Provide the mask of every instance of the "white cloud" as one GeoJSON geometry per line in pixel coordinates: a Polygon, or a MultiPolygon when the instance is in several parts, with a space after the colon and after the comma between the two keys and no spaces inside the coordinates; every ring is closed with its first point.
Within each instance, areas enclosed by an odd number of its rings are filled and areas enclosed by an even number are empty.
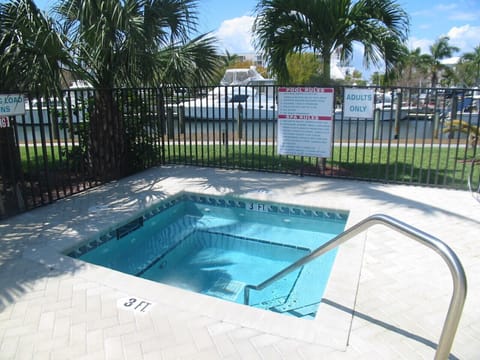
{"type": "Polygon", "coordinates": [[[450,38],[449,45],[458,47],[461,50],[456,54],[460,55],[467,52],[471,52],[473,48],[480,45],[480,41],[478,35],[480,32],[480,26],[472,26],[467,24],[459,27],[453,27],[446,33],[439,35],[438,38],[432,39],[411,37],[409,40],[409,49],[413,50],[419,47],[422,53],[430,54],[430,46],[442,36],[447,36],[450,38]]]}
{"type": "Polygon", "coordinates": [[[478,34],[480,33],[480,26],[472,26],[467,24],[459,27],[454,27],[446,34],[450,39],[449,44],[460,48],[460,53],[464,53],[472,51],[474,47],[479,46],[480,42],[478,34]]]}
{"type": "Polygon", "coordinates": [[[435,6],[435,9],[439,11],[444,11],[449,12],[454,10],[458,8],[458,5],[453,3],[448,3],[450,4],[439,4],[435,6]]]}
{"type": "Polygon", "coordinates": [[[460,58],[459,56],[455,56],[453,57],[448,59],[444,59],[440,61],[442,64],[447,65],[453,65],[458,64],[459,60],[460,62],[460,58]]]}
{"type": "Polygon", "coordinates": [[[243,16],[240,17],[223,21],[215,35],[219,41],[221,50],[223,49],[227,50],[231,53],[235,53],[239,54],[244,53],[250,53],[255,52],[251,41],[252,37],[251,29],[255,18],[251,16],[243,16]]]}
{"type": "Polygon", "coordinates": [[[460,12],[455,12],[449,16],[450,21],[451,20],[458,21],[477,21],[479,15],[478,13],[470,12],[462,12],[458,11],[460,12]]]}
{"type": "Polygon", "coordinates": [[[421,50],[421,53],[430,53],[429,47],[433,44],[435,40],[429,39],[419,39],[414,37],[410,37],[408,42],[410,52],[418,48],[422,49],[421,50]]]}
{"type": "MultiPolygon", "coordinates": [[[[223,21],[215,35],[219,41],[219,47],[221,52],[227,50],[231,53],[239,54],[250,53],[254,52],[251,29],[255,18],[251,16],[242,16],[223,21]]],[[[422,38],[410,37],[408,46],[412,50],[420,47],[422,53],[430,54],[429,47],[441,36],[449,36],[450,39],[449,44],[460,48],[460,52],[454,55],[460,55],[464,53],[473,51],[473,48],[480,45],[478,34],[480,33],[480,26],[465,25],[457,27],[453,27],[446,33],[440,35],[436,38],[431,39],[427,38],[422,38]]],[[[352,64],[358,69],[368,74],[377,69],[363,70],[362,61],[363,52],[359,48],[355,48],[352,64]]]]}
{"type": "MultiPolygon", "coordinates": [[[[467,6],[461,7],[455,3],[451,3],[447,4],[440,4],[435,7],[435,11],[429,13],[428,16],[432,17],[445,17],[450,20],[457,21],[477,21],[479,15],[478,11],[474,9],[472,10],[467,6]]],[[[427,15],[426,13],[422,15],[427,15]]]]}

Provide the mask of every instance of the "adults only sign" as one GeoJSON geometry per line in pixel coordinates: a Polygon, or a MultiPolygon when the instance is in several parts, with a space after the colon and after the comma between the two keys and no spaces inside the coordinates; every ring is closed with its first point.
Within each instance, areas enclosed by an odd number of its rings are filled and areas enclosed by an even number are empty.
{"type": "Polygon", "coordinates": [[[333,123],[333,104],[334,92],[333,88],[303,87],[283,87],[278,89],[278,146],[277,150],[279,155],[292,155],[322,157],[329,157],[331,153],[331,143],[333,123]]]}
{"type": "Polygon", "coordinates": [[[374,105],[374,89],[366,89],[346,88],[344,96],[344,108],[343,110],[345,118],[349,117],[353,118],[366,119],[370,119],[373,117],[374,105]]]}

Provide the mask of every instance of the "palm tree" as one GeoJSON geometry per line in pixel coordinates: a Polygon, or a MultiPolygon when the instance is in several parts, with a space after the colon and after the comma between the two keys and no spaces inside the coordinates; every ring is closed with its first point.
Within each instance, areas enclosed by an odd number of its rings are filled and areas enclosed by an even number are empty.
{"type": "Polygon", "coordinates": [[[82,79],[87,80],[97,89],[110,89],[116,86],[141,86],[166,83],[179,85],[208,79],[213,73],[218,59],[213,38],[206,34],[189,41],[188,35],[196,28],[196,0],[105,0],[101,1],[91,0],[64,0],[55,9],[70,41],[71,48],[79,62],[76,72],[82,79]]]}
{"type": "Polygon", "coordinates": [[[89,143],[88,152],[89,164],[96,177],[106,180],[117,178],[125,174],[124,162],[127,149],[125,127],[112,89],[116,87],[158,85],[166,84],[179,85],[199,84],[215,76],[219,59],[216,51],[214,38],[205,33],[190,41],[189,36],[197,27],[196,0],[61,0],[54,10],[55,20],[40,12],[32,0],[12,0],[0,6],[0,88],[10,91],[40,89],[47,93],[60,88],[61,72],[65,69],[72,73],[75,78],[88,81],[96,89],[94,103],[89,120],[89,143]]]}
{"type": "Polygon", "coordinates": [[[224,67],[227,68],[232,66],[236,63],[240,61],[241,61],[241,59],[239,55],[234,53],[235,54],[231,54],[228,50],[225,50],[225,54],[222,57],[224,67]]]}
{"type": "Polygon", "coordinates": [[[430,74],[431,80],[431,87],[433,88],[437,86],[438,80],[438,75],[441,70],[445,70],[447,67],[441,63],[442,58],[443,59],[452,57],[454,53],[459,51],[459,48],[454,46],[449,45],[449,39],[448,35],[440,38],[434,43],[429,47],[430,53],[427,58],[427,62],[430,74]]]}
{"type": "Polygon", "coordinates": [[[421,49],[417,48],[413,50],[408,50],[406,47],[404,54],[401,58],[397,63],[395,67],[395,76],[399,81],[400,85],[405,86],[411,86],[417,84],[423,77],[427,72],[425,55],[421,55],[421,49]]]}
{"type": "MultiPolygon", "coordinates": [[[[60,93],[62,74],[62,64],[67,64],[70,57],[64,50],[64,40],[56,30],[54,21],[42,12],[38,8],[32,0],[13,0],[8,3],[0,3],[0,92],[27,92],[42,96],[56,95],[60,93]]],[[[0,181],[7,190],[11,186],[18,210],[23,209],[25,205],[22,199],[23,180],[23,172],[20,153],[16,145],[14,126],[6,128],[0,128],[1,160],[3,164],[0,168],[0,181]]]]}
{"type": "Polygon", "coordinates": [[[350,58],[353,53],[353,47],[355,43],[363,44],[365,65],[379,65],[385,62],[386,72],[391,70],[401,53],[401,45],[407,38],[409,26],[409,19],[407,14],[394,0],[364,0],[353,2],[349,0],[311,0],[307,1],[285,0],[261,0],[258,4],[256,9],[258,13],[254,23],[253,30],[256,45],[263,51],[266,58],[280,81],[287,81],[289,76],[285,59],[290,52],[313,51],[320,54],[323,64],[323,82],[330,83],[330,61],[332,53],[340,48],[342,60],[350,58]]]}
{"type": "Polygon", "coordinates": [[[287,56],[286,62],[289,74],[289,84],[297,85],[312,84],[318,83],[319,73],[319,64],[316,57],[313,53],[308,53],[296,54],[292,53],[287,56]]]}
{"type": "Polygon", "coordinates": [[[475,85],[478,86],[480,85],[480,45],[474,48],[473,52],[465,53],[461,58],[461,62],[465,64],[467,67],[471,67],[475,75],[475,85]]]}
{"type": "Polygon", "coordinates": [[[57,30],[55,22],[45,14],[41,12],[32,0],[12,0],[10,3],[0,3],[0,90],[38,92],[43,95],[60,91],[62,75],[62,67],[71,65],[70,58],[65,46],[65,40],[57,30]]]}
{"type": "Polygon", "coordinates": [[[125,141],[125,125],[113,92],[114,87],[157,85],[165,84],[178,85],[185,85],[202,82],[214,76],[218,61],[213,38],[206,35],[202,35],[190,41],[188,36],[196,28],[196,0],[64,0],[55,9],[69,42],[70,50],[76,60],[76,66],[72,69],[78,77],[89,82],[96,88],[94,108],[90,115],[89,130],[89,161],[95,175],[103,180],[114,179],[126,174],[125,161],[128,145],[125,141]]]}

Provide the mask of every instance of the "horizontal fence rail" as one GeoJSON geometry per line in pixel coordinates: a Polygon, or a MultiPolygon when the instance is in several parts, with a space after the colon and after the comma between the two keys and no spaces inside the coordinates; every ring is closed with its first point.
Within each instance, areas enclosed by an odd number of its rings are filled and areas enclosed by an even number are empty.
{"type": "Polygon", "coordinates": [[[331,154],[330,158],[278,155],[278,86],[255,85],[179,88],[110,89],[106,90],[70,89],[55,97],[25,94],[25,115],[0,116],[0,217],[5,217],[46,204],[120,177],[163,164],[178,164],[275,172],[462,189],[477,187],[480,181],[480,163],[476,161],[480,123],[479,112],[480,92],[475,89],[373,88],[375,112],[371,118],[364,119],[347,117],[344,113],[345,87],[335,87],[334,94],[331,154]],[[115,170],[111,163],[121,163],[122,167],[115,170]]]}

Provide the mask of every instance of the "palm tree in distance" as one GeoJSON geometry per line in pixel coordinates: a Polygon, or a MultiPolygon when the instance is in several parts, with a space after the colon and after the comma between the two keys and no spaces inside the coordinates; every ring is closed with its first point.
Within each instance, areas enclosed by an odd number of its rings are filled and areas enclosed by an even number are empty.
{"type": "Polygon", "coordinates": [[[420,86],[428,74],[428,70],[429,56],[426,54],[422,54],[420,47],[413,50],[409,50],[405,48],[404,56],[402,56],[395,66],[396,70],[396,77],[398,81],[400,86],[420,86]]]}
{"type": "Polygon", "coordinates": [[[461,58],[461,62],[472,68],[475,80],[475,86],[480,86],[480,44],[473,49],[473,52],[465,53],[461,58]]]}
{"type": "Polygon", "coordinates": [[[319,54],[323,63],[323,82],[330,83],[330,63],[333,52],[339,49],[343,60],[351,58],[355,43],[363,44],[364,56],[364,63],[367,67],[372,64],[378,66],[384,63],[386,72],[392,70],[393,66],[402,53],[402,46],[407,37],[409,29],[409,19],[407,14],[394,0],[363,0],[354,2],[350,0],[313,0],[307,1],[285,0],[260,0],[256,9],[258,14],[254,22],[253,29],[256,46],[260,48],[281,83],[288,81],[289,75],[285,60],[288,54],[294,52],[313,51],[319,54]]]}
{"type": "Polygon", "coordinates": [[[227,68],[232,66],[236,63],[240,61],[241,59],[239,55],[234,53],[232,54],[227,50],[225,50],[225,54],[222,57],[224,67],[228,67],[227,68]]]}
{"type": "Polygon", "coordinates": [[[427,55],[426,61],[429,69],[431,82],[431,87],[434,88],[438,85],[438,75],[441,70],[445,70],[447,67],[441,63],[441,60],[452,57],[454,53],[459,51],[459,48],[454,46],[449,45],[449,40],[450,40],[448,36],[444,36],[439,38],[435,43],[430,46],[430,54],[427,55]]]}

